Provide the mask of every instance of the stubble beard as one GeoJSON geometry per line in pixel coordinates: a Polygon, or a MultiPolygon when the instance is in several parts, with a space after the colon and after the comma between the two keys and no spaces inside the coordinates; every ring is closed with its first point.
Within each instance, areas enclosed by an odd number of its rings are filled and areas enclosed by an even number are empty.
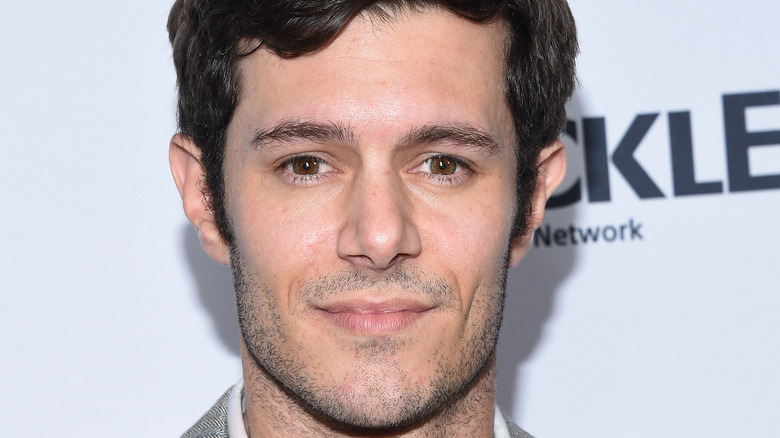
{"type": "MultiPolygon", "coordinates": [[[[405,347],[405,341],[390,337],[383,339],[370,339],[355,345],[355,351],[362,359],[355,363],[352,374],[360,377],[362,390],[358,392],[344,392],[320,379],[316,368],[312,369],[305,355],[288,354],[281,348],[288,340],[272,291],[255,275],[248,273],[241,254],[232,244],[231,261],[238,312],[239,327],[253,368],[283,395],[282,400],[295,406],[293,410],[304,413],[329,428],[351,431],[365,429],[392,431],[414,428],[435,416],[452,414],[460,406],[469,406],[468,396],[480,382],[488,384],[491,392],[493,387],[496,345],[503,312],[508,260],[505,255],[494,283],[486,286],[487,292],[476,296],[471,308],[482,311],[482,317],[468,322],[474,334],[468,342],[463,343],[456,360],[444,360],[440,357],[434,357],[436,369],[430,383],[423,385],[415,384],[393,357],[395,352],[405,347]]],[[[309,280],[303,287],[310,287],[309,294],[393,286],[406,290],[413,289],[434,295],[433,300],[444,310],[455,303],[454,289],[442,279],[407,267],[399,267],[379,280],[356,271],[309,280]]]]}

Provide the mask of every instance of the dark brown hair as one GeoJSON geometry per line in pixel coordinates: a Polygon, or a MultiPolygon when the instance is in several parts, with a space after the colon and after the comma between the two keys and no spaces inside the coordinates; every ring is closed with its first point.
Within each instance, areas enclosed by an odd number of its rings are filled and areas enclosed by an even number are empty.
{"type": "Polygon", "coordinates": [[[178,84],[178,120],[180,132],[190,136],[201,151],[201,159],[206,171],[205,190],[218,227],[224,239],[232,246],[233,236],[224,207],[224,185],[223,164],[227,130],[240,96],[240,82],[237,65],[239,59],[262,46],[282,57],[290,58],[313,52],[327,45],[355,15],[362,11],[385,17],[398,10],[420,10],[430,7],[445,8],[471,21],[483,23],[504,19],[509,32],[506,53],[506,99],[513,118],[516,137],[518,211],[512,233],[513,240],[527,230],[538,171],[535,161],[541,149],[555,140],[563,129],[566,119],[564,105],[572,93],[575,82],[575,59],[578,49],[574,20],[565,0],[287,0],[176,0],[169,17],[168,26],[178,84]]]}

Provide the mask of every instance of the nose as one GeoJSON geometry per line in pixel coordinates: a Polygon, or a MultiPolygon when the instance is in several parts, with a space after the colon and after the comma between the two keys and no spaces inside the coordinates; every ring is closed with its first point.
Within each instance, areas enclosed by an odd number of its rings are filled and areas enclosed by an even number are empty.
{"type": "Polygon", "coordinates": [[[412,217],[413,209],[409,194],[403,186],[403,182],[391,175],[384,174],[375,176],[366,176],[355,180],[347,191],[346,212],[346,219],[338,237],[337,249],[339,257],[357,266],[378,270],[388,269],[406,258],[416,257],[421,251],[421,240],[412,217]]]}

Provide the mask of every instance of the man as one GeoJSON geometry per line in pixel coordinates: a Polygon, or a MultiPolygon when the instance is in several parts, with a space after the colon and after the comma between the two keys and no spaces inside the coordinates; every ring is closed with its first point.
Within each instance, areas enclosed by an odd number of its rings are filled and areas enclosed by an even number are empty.
{"type": "Polygon", "coordinates": [[[447,436],[529,436],[503,417],[494,404],[496,345],[502,312],[507,268],[520,262],[542,217],[545,202],[564,176],[566,156],[558,137],[565,120],[563,105],[572,92],[576,46],[575,27],[565,0],[529,1],[302,1],[178,0],[170,13],[169,28],[178,76],[180,132],[173,137],[170,148],[171,167],[187,216],[197,229],[204,249],[215,261],[232,267],[238,309],[244,377],[184,436],[188,437],[447,436]]]}

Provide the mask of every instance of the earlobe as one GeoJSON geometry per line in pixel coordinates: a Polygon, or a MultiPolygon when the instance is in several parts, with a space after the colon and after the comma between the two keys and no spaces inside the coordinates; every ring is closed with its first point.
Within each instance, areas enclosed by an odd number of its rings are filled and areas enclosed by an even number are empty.
{"type": "Polygon", "coordinates": [[[182,199],[185,214],[191,223],[196,227],[201,245],[208,255],[219,264],[229,265],[229,248],[220,233],[206,199],[205,185],[205,170],[200,160],[200,150],[194,143],[190,137],[179,132],[171,140],[169,150],[169,160],[174,181],[182,199]]]}
{"type": "Polygon", "coordinates": [[[529,219],[529,229],[524,235],[517,238],[512,244],[510,250],[509,267],[517,265],[530,248],[533,234],[542,223],[546,202],[564,179],[567,165],[566,150],[562,141],[558,139],[541,151],[537,160],[537,165],[539,170],[536,189],[533,196],[531,217],[529,219]]]}

